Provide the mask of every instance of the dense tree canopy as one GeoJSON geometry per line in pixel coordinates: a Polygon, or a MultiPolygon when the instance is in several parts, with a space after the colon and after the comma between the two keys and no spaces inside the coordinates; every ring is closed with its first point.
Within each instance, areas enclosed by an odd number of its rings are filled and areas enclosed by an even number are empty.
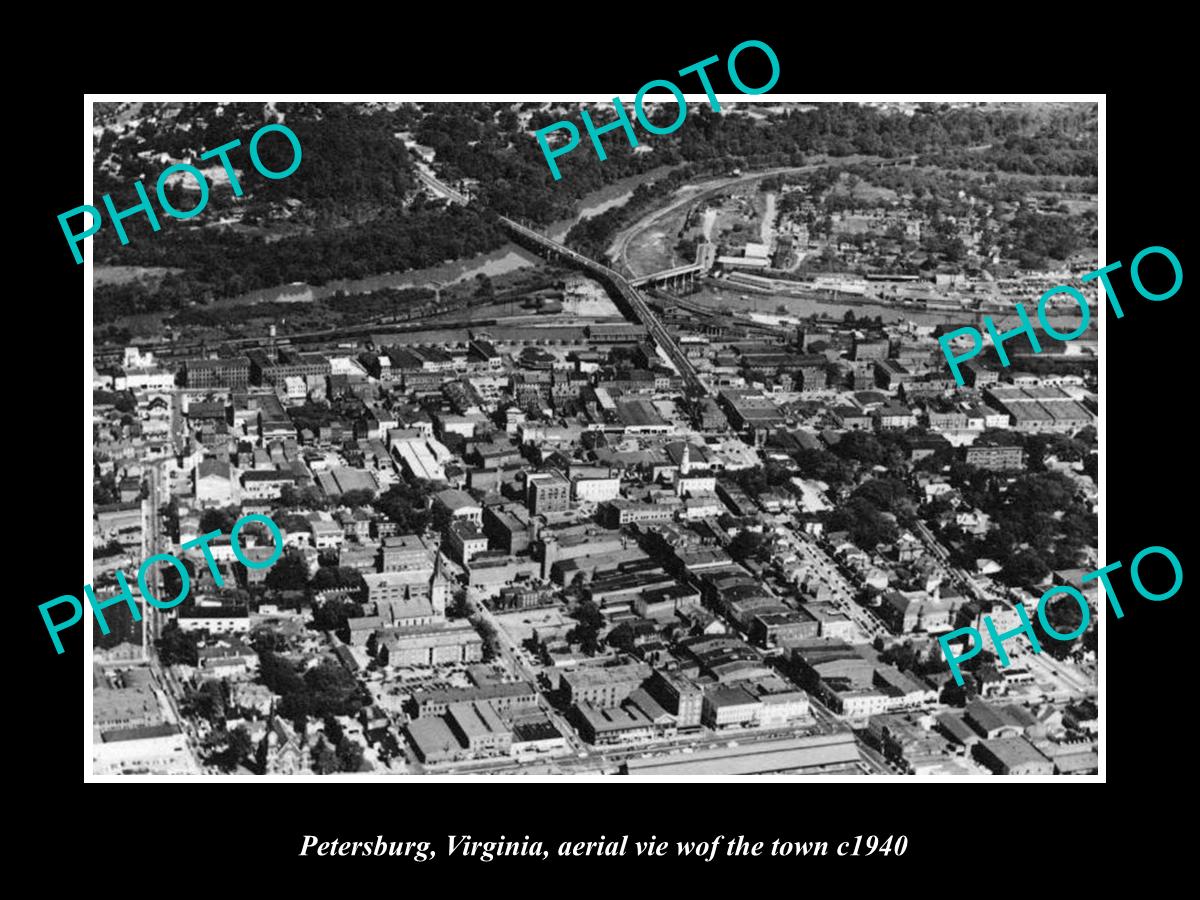
{"type": "MultiPolygon", "coordinates": [[[[96,321],[110,321],[120,315],[167,310],[300,280],[319,286],[331,280],[425,267],[498,247],[505,239],[491,211],[545,224],[570,217],[580,197],[630,176],[656,175],[638,185],[629,201],[577,224],[567,240],[592,255],[603,255],[614,231],[690,178],[744,168],[801,166],[815,156],[911,156],[941,168],[1095,177],[1096,173],[1096,111],[1083,105],[1057,110],[920,108],[910,117],[860,105],[831,103],[774,116],[770,127],[733,109],[715,113],[703,102],[689,107],[685,126],[668,135],[642,135],[647,154],[610,135],[605,141],[607,160],[601,161],[586,143],[558,160],[563,177],[555,182],[529,130],[580,117],[574,103],[555,110],[535,110],[527,123],[506,103],[443,103],[385,108],[339,103],[281,104],[304,149],[301,166],[286,179],[264,179],[246,165],[245,144],[270,112],[260,104],[185,104],[169,118],[148,107],[138,128],[125,133],[105,129],[97,140],[96,187],[122,209],[135,205],[134,180],[154,179],[166,163],[147,168],[147,154],[193,159],[203,150],[240,139],[243,196],[235,199],[227,184],[214,185],[203,213],[186,221],[166,218],[156,234],[142,215],[125,219],[131,243],[120,246],[115,229],[104,228],[93,238],[98,262],[170,268],[154,285],[139,281],[96,286],[96,321]],[[426,199],[418,186],[410,154],[396,134],[407,131],[435,151],[438,173],[447,180],[474,179],[478,205],[466,208],[426,199]],[[213,227],[215,222],[240,216],[239,227],[213,227]]],[[[1014,221],[1010,248],[1028,262],[1062,258],[1080,245],[1080,236],[1059,212],[1021,209],[1014,221]]],[[[263,161],[284,169],[293,152],[284,138],[270,135],[260,145],[263,161]]],[[[951,261],[962,253],[958,239],[933,232],[931,251],[951,261]]],[[[181,187],[170,186],[167,197],[183,210],[195,204],[181,187]]],[[[611,120],[613,111],[593,108],[597,123],[611,120]]]]}
{"type": "Polygon", "coordinates": [[[730,556],[735,560],[742,561],[761,558],[764,554],[767,546],[766,540],[763,534],[747,530],[742,530],[732,539],[727,548],[730,556]]]}
{"type": "Polygon", "coordinates": [[[282,698],[278,708],[279,714],[293,720],[299,716],[356,715],[365,703],[356,678],[339,664],[327,658],[301,676],[287,659],[268,651],[260,654],[259,680],[282,698]]]}
{"type": "Polygon", "coordinates": [[[192,666],[198,665],[198,651],[196,637],[190,632],[185,631],[179,628],[177,621],[172,620],[163,627],[160,637],[155,647],[162,665],[182,664],[192,666]]]}
{"type": "Polygon", "coordinates": [[[852,497],[847,503],[838,507],[827,515],[825,526],[828,531],[847,531],[852,541],[859,547],[869,552],[874,552],[878,544],[890,544],[898,538],[899,533],[895,522],[884,516],[874,504],[861,497],[852,497]]]}
{"type": "Polygon", "coordinates": [[[567,633],[566,638],[570,643],[579,643],[583,652],[593,656],[599,649],[598,635],[604,624],[603,615],[597,605],[588,599],[578,603],[574,614],[579,623],[567,633]]]}
{"type": "Polygon", "coordinates": [[[430,522],[431,513],[428,508],[428,496],[445,485],[419,480],[397,482],[373,500],[375,508],[393,522],[397,523],[404,532],[415,533],[423,531],[430,522]]]}
{"type": "Polygon", "coordinates": [[[300,591],[306,588],[308,581],[308,566],[302,553],[290,547],[284,553],[282,557],[274,563],[268,572],[265,581],[267,587],[274,590],[287,591],[300,591]]]}

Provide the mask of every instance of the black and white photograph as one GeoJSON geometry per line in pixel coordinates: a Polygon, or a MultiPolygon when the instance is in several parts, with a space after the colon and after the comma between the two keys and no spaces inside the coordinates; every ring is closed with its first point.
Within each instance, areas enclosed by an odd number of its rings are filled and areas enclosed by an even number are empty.
{"type": "MultiPolygon", "coordinates": [[[[39,597],[47,645],[84,633],[90,781],[394,780],[470,776],[668,781],[787,775],[827,781],[1022,778],[1048,782],[1101,779],[1102,617],[1114,629],[1100,530],[1101,322],[1116,295],[1128,310],[1169,295],[1176,248],[1157,246],[1104,271],[1103,95],[818,98],[759,91],[772,69],[751,45],[743,79],[705,93],[694,74],[611,100],[595,95],[237,97],[142,101],[134,95],[91,95],[87,205],[60,216],[62,256],[87,275],[92,582],[73,597],[39,597]]],[[[1151,600],[1169,596],[1174,555],[1161,546],[1136,563],[1151,600]]]]}

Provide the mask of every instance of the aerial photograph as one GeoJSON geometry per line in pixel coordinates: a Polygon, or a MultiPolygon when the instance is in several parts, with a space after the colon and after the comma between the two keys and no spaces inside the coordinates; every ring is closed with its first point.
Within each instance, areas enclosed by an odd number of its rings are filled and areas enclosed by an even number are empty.
{"type": "Polygon", "coordinates": [[[1098,290],[1079,278],[1099,268],[1099,111],[1093,101],[813,102],[732,94],[680,107],[664,92],[615,128],[612,102],[556,101],[93,102],[93,197],[105,220],[88,238],[91,297],[92,569],[91,604],[91,763],[94,776],[354,776],[371,779],[470,774],[674,779],[781,774],[821,778],[1097,775],[1099,740],[1098,621],[1106,601],[1097,581],[1082,583],[1083,601],[1038,599],[1104,564],[1098,553],[1098,290]],[[1025,328],[1047,291],[1079,285],[1091,312],[1061,295],[1025,328]]]}

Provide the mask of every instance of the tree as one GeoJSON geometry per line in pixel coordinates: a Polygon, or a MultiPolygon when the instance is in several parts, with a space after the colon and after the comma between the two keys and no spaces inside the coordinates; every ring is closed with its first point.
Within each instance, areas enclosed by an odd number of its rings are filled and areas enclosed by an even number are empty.
{"type": "Polygon", "coordinates": [[[575,613],[575,617],[579,620],[581,624],[598,629],[602,627],[604,622],[603,615],[599,607],[592,600],[584,600],[578,606],[575,613]]]}
{"type": "Polygon", "coordinates": [[[880,510],[898,513],[905,513],[910,516],[915,512],[915,506],[904,483],[898,479],[888,477],[868,479],[853,492],[852,496],[866,500],[880,510]]]}
{"type": "Polygon", "coordinates": [[[484,640],[485,661],[493,659],[499,655],[502,645],[502,641],[495,627],[487,620],[478,615],[469,619],[472,625],[484,640]]]}
{"type": "Polygon", "coordinates": [[[294,693],[301,692],[306,688],[303,680],[289,660],[271,651],[259,651],[259,681],[275,693],[284,696],[294,693]]]}
{"type": "Polygon", "coordinates": [[[313,715],[356,715],[363,706],[357,679],[338,663],[326,658],[317,666],[310,669],[304,674],[303,679],[311,701],[313,715]]]}
{"type": "Polygon", "coordinates": [[[843,435],[833,449],[838,456],[845,460],[856,461],[865,465],[871,466],[883,464],[887,466],[889,459],[889,453],[877,436],[861,431],[850,431],[843,435]]]}
{"type": "Polygon", "coordinates": [[[230,762],[228,770],[232,770],[244,760],[249,757],[253,748],[253,742],[247,729],[244,725],[240,725],[229,732],[228,739],[227,757],[230,762]]]}
{"type": "Polygon", "coordinates": [[[240,512],[237,507],[231,506],[224,508],[214,508],[205,510],[201,515],[200,524],[200,532],[205,533],[220,531],[223,535],[231,532],[234,525],[240,516],[240,512]]]}
{"type": "Polygon", "coordinates": [[[1033,586],[1041,582],[1049,574],[1050,569],[1044,557],[1038,551],[1030,549],[1016,552],[1008,560],[998,577],[1006,583],[1015,586],[1033,586]]]}
{"type": "Polygon", "coordinates": [[[727,549],[732,558],[739,561],[758,558],[764,553],[765,537],[760,533],[742,529],[731,541],[727,549]]]}
{"type": "Polygon", "coordinates": [[[297,591],[306,589],[308,581],[308,567],[303,556],[298,550],[288,549],[280,560],[276,562],[266,576],[265,585],[272,590],[286,590],[297,591]]]}
{"type": "Polygon", "coordinates": [[[343,735],[337,744],[336,755],[341,771],[354,773],[361,770],[364,762],[363,749],[357,742],[343,735]]]}
{"type": "Polygon", "coordinates": [[[429,527],[434,531],[438,533],[444,533],[453,519],[453,515],[448,508],[440,504],[434,504],[430,511],[429,520],[429,527]]]}
{"type": "Polygon", "coordinates": [[[374,498],[375,494],[372,490],[364,489],[348,490],[339,497],[339,504],[353,508],[370,504],[374,498]]]}
{"type": "Polygon", "coordinates": [[[1083,471],[1086,476],[1092,479],[1093,483],[1098,484],[1098,454],[1093,452],[1084,457],[1083,464],[1083,471]]]}
{"type": "Polygon", "coordinates": [[[451,618],[467,618],[470,614],[471,609],[467,601],[467,595],[465,590],[456,590],[453,594],[450,602],[447,606],[447,616],[451,618]]]}
{"type": "Polygon", "coordinates": [[[361,618],[365,612],[361,604],[348,599],[334,598],[316,605],[313,614],[312,627],[320,631],[332,631],[345,641],[349,641],[348,618],[361,618]]]}
{"type": "Polygon", "coordinates": [[[852,497],[847,503],[826,516],[826,529],[832,531],[848,531],[855,545],[869,552],[873,552],[878,544],[891,544],[898,538],[898,531],[894,522],[883,516],[871,502],[861,497],[852,497]]]}
{"type": "Polygon", "coordinates": [[[910,640],[900,644],[895,644],[880,655],[881,662],[893,665],[902,671],[909,671],[915,668],[918,660],[918,654],[910,640]]]}
{"type": "Polygon", "coordinates": [[[266,651],[275,652],[285,651],[289,648],[286,636],[281,632],[275,629],[266,627],[258,627],[251,633],[250,645],[256,652],[261,654],[266,651]]]}
{"type": "Polygon", "coordinates": [[[795,452],[794,457],[802,477],[823,481],[833,487],[850,483],[853,478],[853,468],[837,455],[827,450],[803,448],[795,452]]]}
{"type": "Polygon", "coordinates": [[[342,566],[322,566],[317,571],[309,584],[309,589],[315,593],[337,588],[349,589],[357,594],[365,594],[365,582],[360,572],[354,568],[342,566]]]}
{"type": "MultiPolygon", "coordinates": [[[[180,571],[173,565],[162,568],[162,591],[161,595],[164,600],[177,597],[184,593],[180,571]]],[[[182,559],[184,570],[188,573],[189,585],[195,584],[196,568],[190,559],[182,559]]]]}
{"type": "MultiPolygon", "coordinates": [[[[272,516],[273,521],[278,525],[280,529],[286,533],[308,531],[310,527],[310,523],[308,518],[300,514],[289,512],[283,512],[276,510],[272,516]]],[[[285,486],[285,489],[290,488],[290,486],[285,486]]]]}
{"type": "Polygon", "coordinates": [[[197,643],[196,639],[190,632],[186,632],[180,629],[176,620],[171,620],[163,629],[156,646],[160,661],[165,666],[180,664],[191,666],[197,666],[199,661],[197,643]]]}
{"type": "Polygon", "coordinates": [[[623,622],[614,628],[607,636],[606,641],[609,646],[628,653],[632,653],[635,645],[635,634],[633,628],[627,622],[623,622]]]}
{"type": "Polygon", "coordinates": [[[333,774],[339,771],[339,760],[333,748],[326,742],[325,738],[321,735],[312,753],[312,767],[314,772],[319,775],[333,774]]]}
{"type": "Polygon", "coordinates": [[[571,643],[579,643],[583,652],[589,655],[594,655],[599,649],[598,636],[604,622],[603,614],[595,603],[589,600],[584,600],[576,607],[575,616],[580,622],[568,632],[566,636],[567,641],[571,643]]]}
{"type": "Polygon", "coordinates": [[[311,485],[297,490],[293,485],[284,485],[281,489],[281,495],[277,502],[281,508],[290,509],[325,509],[328,505],[328,501],[316,487],[311,485]]]}
{"type": "Polygon", "coordinates": [[[323,721],[324,729],[324,733],[330,742],[335,745],[340,745],[344,735],[344,731],[340,723],[336,717],[332,715],[326,715],[323,721]]]}
{"type": "Polygon", "coordinates": [[[753,496],[767,490],[769,486],[765,471],[762,466],[755,466],[734,472],[732,478],[745,492],[753,496]]]}
{"type": "Polygon", "coordinates": [[[674,249],[681,259],[689,262],[695,258],[698,241],[697,237],[693,236],[687,236],[680,239],[676,244],[674,249]]]}
{"type": "Polygon", "coordinates": [[[404,532],[416,533],[424,530],[429,520],[429,513],[426,508],[425,498],[435,489],[432,482],[417,481],[396,483],[372,502],[376,509],[391,521],[397,523],[404,532]]]}
{"type": "Polygon", "coordinates": [[[222,723],[225,716],[225,701],[223,688],[220,682],[213,680],[208,680],[203,683],[193,697],[192,704],[196,714],[207,719],[214,724],[222,723]]]}
{"type": "Polygon", "coordinates": [[[266,739],[262,739],[255,749],[255,754],[254,758],[255,764],[255,768],[258,773],[264,773],[266,766],[268,751],[268,744],[266,739]]]}
{"type": "Polygon", "coordinates": [[[102,547],[94,551],[94,557],[99,558],[117,555],[124,555],[126,552],[123,546],[119,542],[114,539],[109,541],[102,547]]]}

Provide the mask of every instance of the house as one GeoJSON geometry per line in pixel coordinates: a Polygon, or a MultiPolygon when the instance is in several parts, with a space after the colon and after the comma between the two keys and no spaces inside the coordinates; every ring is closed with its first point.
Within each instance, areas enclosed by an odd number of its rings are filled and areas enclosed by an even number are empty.
{"type": "Polygon", "coordinates": [[[237,639],[222,641],[214,645],[199,648],[197,652],[199,664],[203,675],[210,677],[236,679],[249,676],[258,670],[258,653],[237,639]]]}
{"type": "Polygon", "coordinates": [[[896,403],[883,407],[876,412],[879,428],[887,430],[913,428],[916,424],[916,414],[906,406],[896,403]]]}
{"type": "Polygon", "coordinates": [[[176,620],[180,629],[186,631],[207,631],[213,634],[248,634],[250,630],[250,619],[247,607],[234,605],[203,605],[197,604],[181,612],[176,620]]]}
{"type": "Polygon", "coordinates": [[[848,406],[840,406],[832,409],[832,414],[839,427],[849,430],[870,431],[873,425],[873,420],[867,412],[856,407],[848,406]]]}
{"type": "Polygon", "coordinates": [[[253,682],[237,681],[229,685],[229,707],[236,710],[253,711],[263,715],[269,713],[275,700],[275,695],[265,686],[253,682]]]}
{"type": "Polygon", "coordinates": [[[920,540],[915,537],[909,532],[905,532],[900,537],[895,544],[895,548],[899,561],[904,562],[910,562],[915,560],[922,555],[924,551],[924,547],[920,540]]]}
{"type": "Polygon", "coordinates": [[[327,519],[314,517],[310,522],[313,539],[313,546],[319,550],[336,549],[341,546],[345,538],[344,529],[334,522],[327,519]]]}

